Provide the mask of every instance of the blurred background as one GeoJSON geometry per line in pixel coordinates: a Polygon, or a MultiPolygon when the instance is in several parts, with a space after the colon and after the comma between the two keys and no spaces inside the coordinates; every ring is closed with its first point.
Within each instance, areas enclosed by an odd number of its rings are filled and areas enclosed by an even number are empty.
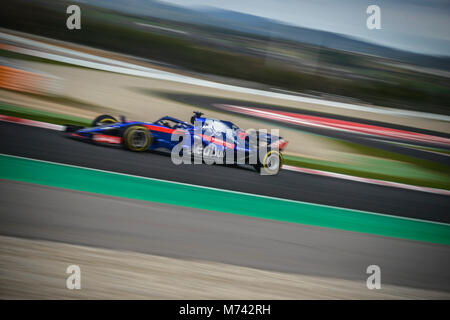
{"type": "Polygon", "coordinates": [[[124,1],[18,1],[5,1],[2,12],[2,27],[139,57],[147,61],[165,63],[176,69],[213,76],[253,82],[265,87],[297,91],[302,94],[325,97],[340,101],[356,99],[364,103],[447,114],[449,99],[448,75],[450,70],[448,28],[448,1],[399,1],[395,4],[380,0],[382,29],[369,30],[366,25],[366,8],[371,4],[366,1],[349,1],[344,4],[333,1],[320,1],[313,3],[297,1],[287,1],[280,5],[275,1],[269,1],[262,5],[255,1],[227,1],[226,5],[218,1],[146,1],[142,0],[124,1]],[[70,31],[64,27],[68,16],[65,11],[70,4],[80,4],[82,13],[82,30],[70,31]]]}
{"type": "MultiPolygon", "coordinates": [[[[89,125],[98,114],[126,115],[130,119],[153,121],[167,114],[187,121],[194,110],[203,111],[206,116],[231,121],[243,128],[279,128],[282,136],[289,142],[285,151],[285,169],[293,171],[317,170],[326,175],[343,174],[350,179],[373,179],[380,183],[398,183],[447,196],[450,189],[450,3],[444,0],[356,1],[321,1],[193,0],[71,0],[7,0],[2,2],[0,16],[0,115],[22,118],[56,124],[89,125]],[[74,4],[81,8],[81,29],[70,30],[65,26],[69,15],[65,9],[74,4]],[[381,29],[369,30],[366,23],[369,16],[365,9],[374,3],[381,9],[381,29]]],[[[316,197],[326,204],[339,205],[352,202],[350,191],[347,200],[334,200],[326,194],[316,197]]],[[[436,206],[444,212],[448,202],[446,198],[436,206]]],[[[370,205],[377,206],[380,201],[375,197],[370,205]]],[[[371,192],[364,197],[370,203],[371,192]]]]}

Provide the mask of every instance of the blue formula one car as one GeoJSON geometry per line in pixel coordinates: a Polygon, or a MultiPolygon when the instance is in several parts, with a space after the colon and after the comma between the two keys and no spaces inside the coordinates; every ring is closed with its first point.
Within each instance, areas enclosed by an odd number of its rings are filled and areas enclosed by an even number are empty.
{"type": "Polygon", "coordinates": [[[66,126],[66,132],[70,137],[102,144],[121,145],[126,149],[137,152],[157,150],[165,150],[171,152],[173,162],[178,163],[190,163],[194,159],[194,163],[243,164],[251,164],[259,173],[273,175],[278,173],[282,165],[282,157],[281,152],[288,142],[283,139],[260,131],[246,132],[228,121],[204,118],[200,112],[194,112],[190,123],[167,116],[161,118],[154,122],[128,121],[122,115],[119,120],[109,115],[101,115],[94,119],[91,127],[66,126]]]}

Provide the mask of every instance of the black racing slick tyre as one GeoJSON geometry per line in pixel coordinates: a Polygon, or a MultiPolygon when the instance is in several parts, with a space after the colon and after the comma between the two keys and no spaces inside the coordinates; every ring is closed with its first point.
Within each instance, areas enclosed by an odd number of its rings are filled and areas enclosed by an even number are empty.
{"type": "Polygon", "coordinates": [[[131,126],[126,129],[123,135],[123,144],[126,149],[137,152],[142,152],[147,150],[153,142],[153,137],[150,131],[146,128],[142,126],[137,125],[131,126]]]}
{"type": "Polygon", "coordinates": [[[277,151],[273,150],[269,150],[264,156],[261,161],[258,161],[258,164],[254,165],[254,167],[258,172],[258,173],[266,175],[277,175],[281,169],[282,165],[282,158],[281,154],[277,151]]]}
{"type": "Polygon", "coordinates": [[[110,124],[119,122],[112,116],[108,115],[100,115],[94,119],[91,126],[94,127],[110,124]]]}

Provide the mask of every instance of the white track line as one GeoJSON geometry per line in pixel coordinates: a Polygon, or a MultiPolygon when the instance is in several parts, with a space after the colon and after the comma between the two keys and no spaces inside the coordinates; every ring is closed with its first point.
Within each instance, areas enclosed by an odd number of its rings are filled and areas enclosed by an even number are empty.
{"type": "Polygon", "coordinates": [[[63,131],[65,130],[65,126],[59,125],[43,122],[26,119],[19,118],[10,116],[0,115],[0,121],[15,123],[31,126],[43,128],[52,130],[63,131]]]}
{"type": "MultiPolygon", "coordinates": [[[[285,165],[283,165],[283,169],[286,170],[298,172],[329,177],[348,180],[365,183],[385,186],[416,191],[431,193],[449,196],[450,192],[449,190],[433,188],[423,187],[399,183],[381,180],[360,177],[342,174],[331,172],[285,165]]],[[[0,115],[0,121],[15,123],[36,127],[59,131],[65,131],[65,126],[58,125],[37,121],[19,118],[8,116],[0,115]]]]}

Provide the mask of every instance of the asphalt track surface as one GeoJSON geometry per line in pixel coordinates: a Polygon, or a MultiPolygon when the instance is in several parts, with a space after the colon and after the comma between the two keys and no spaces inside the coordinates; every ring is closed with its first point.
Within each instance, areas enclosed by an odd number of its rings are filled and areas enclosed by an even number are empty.
{"type": "Polygon", "coordinates": [[[275,271],[359,281],[364,289],[367,277],[366,268],[373,264],[380,266],[382,287],[388,284],[442,291],[450,294],[450,246],[426,243],[282,222],[156,203],[119,198],[17,182],[0,180],[0,189],[2,208],[0,216],[0,235],[46,240],[120,250],[126,250],[190,260],[203,260],[275,271]]]}
{"type": "Polygon", "coordinates": [[[450,202],[448,196],[368,184],[345,180],[293,172],[283,171],[277,176],[260,176],[252,168],[199,165],[174,165],[169,156],[156,153],[133,153],[118,147],[101,146],[68,138],[61,132],[9,123],[0,122],[0,153],[80,166],[192,184],[308,202],[413,218],[450,223],[450,202]]]}

